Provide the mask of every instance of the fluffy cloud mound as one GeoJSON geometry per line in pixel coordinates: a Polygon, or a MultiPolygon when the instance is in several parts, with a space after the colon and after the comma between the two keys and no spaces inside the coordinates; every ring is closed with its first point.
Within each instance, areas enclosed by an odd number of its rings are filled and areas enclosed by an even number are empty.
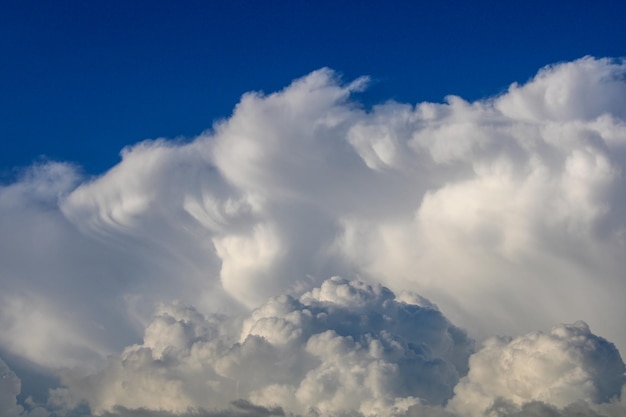
{"type": "MultiPolygon", "coordinates": [[[[615,317],[625,317],[626,221],[626,61],[587,57],[543,68],[527,83],[513,85],[500,95],[470,102],[451,95],[442,103],[381,103],[365,110],[355,99],[368,79],[344,83],[329,69],[317,70],[274,94],[246,93],[231,115],[197,138],[187,141],[150,140],[123,149],[120,163],[98,178],[82,178],[79,168],[59,161],[28,167],[16,181],[0,187],[0,349],[52,372],[66,373],[67,389],[55,392],[54,401],[71,405],[84,398],[99,412],[133,413],[157,408],[185,414],[189,405],[209,408],[232,407],[231,401],[243,398],[261,405],[305,412],[313,404],[323,413],[352,409],[368,413],[392,409],[450,414],[439,406],[452,396],[455,383],[467,372],[468,340],[423,298],[400,295],[412,290],[435,302],[451,321],[479,340],[495,335],[517,335],[582,318],[597,332],[626,350],[626,330],[615,317]],[[402,323],[431,323],[410,331],[402,323]],[[276,363],[291,371],[285,374],[272,372],[276,363]],[[333,392],[332,383],[341,385],[344,397],[333,392]],[[345,276],[349,281],[324,280],[330,276],[345,276]]],[[[606,346],[580,329],[580,335],[558,339],[556,334],[521,338],[532,349],[550,346],[545,362],[572,374],[571,390],[561,389],[550,373],[537,372],[536,392],[524,396],[518,387],[487,389],[477,369],[496,374],[505,368],[481,366],[481,352],[474,359],[479,364],[458,387],[455,402],[506,404],[518,413],[565,412],[574,396],[591,404],[619,388],[609,374],[576,347],[575,338],[606,346]]],[[[491,353],[508,352],[511,341],[494,343],[491,353]]],[[[607,363],[617,363],[607,347],[607,363]]]]}
{"type": "Polygon", "coordinates": [[[391,415],[419,403],[440,405],[449,399],[459,378],[467,372],[467,363],[473,344],[461,330],[454,326],[431,304],[417,296],[404,295],[403,299],[413,299],[421,304],[402,301],[385,287],[335,277],[297,299],[288,295],[273,298],[255,310],[243,322],[216,316],[205,317],[192,308],[179,305],[163,306],[145,331],[143,344],[128,347],[100,373],[83,377],[68,375],[65,380],[75,398],[66,402],[86,399],[96,413],[111,412],[117,408],[163,410],[180,414],[190,409],[223,407],[241,398],[269,408],[280,406],[291,412],[330,415],[357,410],[364,415],[391,415]]]}
{"type": "Polygon", "coordinates": [[[455,387],[455,396],[449,407],[463,415],[480,417],[498,408],[509,410],[529,403],[538,402],[558,407],[564,407],[577,402],[603,403],[618,397],[625,381],[625,367],[619,353],[613,344],[593,334],[583,321],[568,325],[561,325],[553,328],[549,334],[533,333],[510,340],[499,338],[489,339],[481,350],[470,358],[470,373],[455,387]]]}

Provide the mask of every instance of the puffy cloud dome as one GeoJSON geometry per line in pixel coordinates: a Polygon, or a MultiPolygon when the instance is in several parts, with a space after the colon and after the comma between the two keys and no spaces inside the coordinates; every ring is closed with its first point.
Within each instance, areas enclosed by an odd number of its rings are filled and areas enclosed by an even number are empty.
{"type": "Polygon", "coordinates": [[[449,407],[462,415],[481,416],[499,400],[518,406],[533,402],[540,402],[559,407],[563,407],[581,401],[592,403],[602,403],[618,397],[625,381],[624,373],[626,369],[618,351],[612,343],[592,333],[586,323],[580,321],[573,324],[556,326],[548,333],[532,333],[513,339],[493,338],[486,341],[483,348],[470,358],[470,372],[459,383],[455,389],[455,396],[449,407]]]}

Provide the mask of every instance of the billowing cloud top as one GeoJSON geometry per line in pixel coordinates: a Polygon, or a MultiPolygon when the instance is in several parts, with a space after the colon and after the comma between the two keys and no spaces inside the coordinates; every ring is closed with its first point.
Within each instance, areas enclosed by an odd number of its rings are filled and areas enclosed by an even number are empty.
{"type": "Polygon", "coordinates": [[[191,407],[224,407],[240,398],[250,399],[257,404],[269,407],[280,405],[298,413],[314,412],[329,415],[356,410],[366,415],[384,415],[424,401],[430,404],[442,404],[452,396],[453,387],[467,371],[467,363],[473,344],[462,331],[449,323],[437,309],[399,301],[387,288],[334,277],[298,299],[288,296],[273,298],[255,310],[240,324],[214,316],[206,319],[193,308],[178,305],[162,306],[145,331],[143,344],[127,347],[119,358],[115,358],[98,374],[85,377],[67,376],[65,382],[73,395],[87,400],[95,412],[111,411],[116,407],[162,409],[181,413],[191,407]]]}
{"type": "MultiPolygon", "coordinates": [[[[617,317],[626,316],[625,289],[626,208],[624,170],[626,166],[626,63],[620,60],[586,58],[541,69],[535,78],[494,97],[470,103],[452,95],[443,103],[403,104],[389,101],[364,110],[350,95],[366,87],[366,78],[345,85],[330,69],[318,70],[274,94],[246,93],[231,116],[191,142],[147,141],[123,150],[121,162],[99,178],[84,179],[77,167],[53,162],[30,167],[17,181],[0,187],[0,353],[41,371],[62,375],[62,386],[51,393],[47,407],[61,412],[129,415],[159,409],[163,414],[251,412],[334,415],[353,411],[364,415],[421,414],[472,416],[563,412],[574,402],[599,415],[617,412],[623,379],[623,363],[616,348],[580,323],[557,326],[549,333],[528,332],[583,319],[598,333],[626,349],[626,332],[617,317]],[[512,339],[490,339],[470,357],[474,344],[452,321],[480,341],[492,335],[522,336],[512,339]]],[[[0,409],[12,414],[48,412],[31,403],[16,404],[20,379],[4,364],[0,409]]]]}

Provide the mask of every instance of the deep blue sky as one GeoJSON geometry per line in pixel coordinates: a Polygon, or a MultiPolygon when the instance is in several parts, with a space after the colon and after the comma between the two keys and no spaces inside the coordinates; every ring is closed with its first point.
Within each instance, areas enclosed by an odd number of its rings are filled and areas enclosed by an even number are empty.
{"type": "Polygon", "coordinates": [[[43,158],[76,162],[91,174],[101,173],[118,161],[120,148],[147,138],[184,136],[191,137],[212,126],[213,120],[228,116],[242,93],[251,90],[273,91],[286,85],[292,80],[324,65],[339,71],[349,80],[361,75],[371,75],[376,81],[362,98],[367,103],[393,99],[405,102],[440,101],[449,93],[473,100],[503,91],[513,81],[526,81],[538,68],[553,62],[575,59],[587,54],[598,56],[626,56],[626,6],[620,1],[519,2],[512,5],[504,1],[232,1],[73,1],[3,0],[0,6],[0,177],[11,177],[15,167],[25,166],[43,158]]]}

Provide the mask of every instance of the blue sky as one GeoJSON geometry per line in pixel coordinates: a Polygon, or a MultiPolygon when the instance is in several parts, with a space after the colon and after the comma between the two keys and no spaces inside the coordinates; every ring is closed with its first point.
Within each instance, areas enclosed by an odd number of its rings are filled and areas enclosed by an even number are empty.
{"type": "Polygon", "coordinates": [[[471,100],[500,93],[513,81],[525,82],[542,66],[585,56],[623,56],[626,37],[622,19],[626,8],[619,1],[523,2],[480,1],[476,2],[352,1],[158,1],[54,2],[6,0],[0,7],[0,136],[4,145],[0,158],[0,176],[11,177],[15,169],[42,159],[70,161],[81,165],[88,174],[102,173],[117,162],[122,147],[151,137],[191,137],[211,127],[213,120],[229,116],[242,93],[252,90],[275,91],[315,69],[326,66],[340,72],[347,80],[367,74],[375,81],[360,99],[366,104],[393,99],[403,102],[440,101],[450,93],[471,100]]]}

